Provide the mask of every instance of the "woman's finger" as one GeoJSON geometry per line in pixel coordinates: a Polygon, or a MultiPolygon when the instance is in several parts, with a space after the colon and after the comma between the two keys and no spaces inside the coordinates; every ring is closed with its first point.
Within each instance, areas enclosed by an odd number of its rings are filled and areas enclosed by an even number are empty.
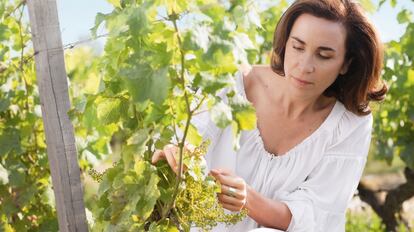
{"type": "Polygon", "coordinates": [[[163,151],[161,150],[156,150],[153,154],[151,162],[153,163],[151,164],[154,164],[158,162],[159,160],[164,159],[165,159],[165,155],[163,151]]]}
{"type": "Polygon", "coordinates": [[[240,200],[244,200],[246,198],[246,194],[245,191],[238,189],[233,189],[233,191],[230,191],[230,189],[231,187],[224,184],[222,184],[221,187],[221,193],[229,196],[234,195],[233,199],[234,198],[240,200]]]}
{"type": "Polygon", "coordinates": [[[245,187],[245,183],[243,179],[239,177],[223,175],[224,174],[217,174],[212,171],[211,173],[222,185],[226,185],[235,188],[240,189],[244,189],[245,187]]]}
{"type": "Polygon", "coordinates": [[[186,151],[190,151],[188,152],[193,153],[195,150],[195,146],[187,142],[186,142],[184,147],[186,151]]]}
{"type": "Polygon", "coordinates": [[[221,174],[225,176],[234,176],[234,173],[231,171],[227,169],[223,168],[218,168],[220,169],[212,169],[213,172],[216,172],[221,174]]]}
{"type": "MultiPolygon", "coordinates": [[[[178,174],[178,160],[177,162],[178,157],[176,157],[179,149],[180,148],[172,144],[167,144],[169,145],[164,146],[163,150],[156,150],[153,154],[151,162],[154,164],[160,160],[163,159],[167,160],[167,162],[173,171],[177,174],[178,174]]],[[[190,150],[188,151],[194,150],[194,145],[193,147],[190,143],[187,148],[186,146],[185,149],[190,150]]],[[[188,168],[184,165],[183,166],[184,171],[188,168]]]]}
{"type": "Polygon", "coordinates": [[[223,208],[227,209],[231,211],[236,212],[240,211],[242,208],[243,207],[238,207],[230,204],[224,203],[219,202],[222,204],[223,208]]]}
{"type": "Polygon", "coordinates": [[[176,150],[177,150],[175,146],[170,144],[164,147],[163,151],[165,155],[165,157],[168,163],[172,169],[175,173],[178,173],[178,166],[175,157],[176,150]]]}
{"type": "Polygon", "coordinates": [[[241,207],[244,206],[245,202],[244,200],[240,200],[235,198],[222,193],[217,195],[220,202],[232,205],[237,207],[241,207]]]}

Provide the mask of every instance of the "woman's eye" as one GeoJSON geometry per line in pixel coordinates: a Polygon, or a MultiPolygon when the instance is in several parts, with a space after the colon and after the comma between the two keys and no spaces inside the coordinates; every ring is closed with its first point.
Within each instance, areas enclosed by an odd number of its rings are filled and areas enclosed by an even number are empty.
{"type": "Polygon", "coordinates": [[[303,51],[305,49],[302,48],[293,46],[294,49],[299,51],[303,51]]]}
{"type": "Polygon", "coordinates": [[[331,58],[331,57],[320,55],[322,54],[317,55],[322,59],[326,60],[331,58]]]}

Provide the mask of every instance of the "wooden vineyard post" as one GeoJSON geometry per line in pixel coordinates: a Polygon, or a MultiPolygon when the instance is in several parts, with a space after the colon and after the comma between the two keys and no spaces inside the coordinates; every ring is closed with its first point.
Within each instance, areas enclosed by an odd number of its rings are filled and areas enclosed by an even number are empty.
{"type": "Polygon", "coordinates": [[[28,5],[33,46],[35,51],[36,74],[42,110],[42,114],[46,137],[47,150],[52,179],[57,211],[59,227],[59,231],[63,232],[88,231],[85,209],[83,199],[83,193],[82,184],[80,178],[80,170],[77,158],[77,152],[75,144],[74,129],[67,113],[70,108],[68,89],[67,76],[65,68],[64,57],[59,24],[56,0],[26,0],[28,5]]]}

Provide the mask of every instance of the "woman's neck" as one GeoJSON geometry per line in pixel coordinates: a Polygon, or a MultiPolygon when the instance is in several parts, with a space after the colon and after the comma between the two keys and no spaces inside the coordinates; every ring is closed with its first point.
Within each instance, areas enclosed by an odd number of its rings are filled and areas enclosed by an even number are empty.
{"type": "Polygon", "coordinates": [[[299,119],[305,116],[321,110],[332,104],[336,100],[333,98],[329,98],[319,94],[312,95],[306,96],[302,95],[294,94],[297,90],[293,91],[289,85],[289,80],[285,77],[279,75],[273,72],[269,66],[263,65],[255,65],[255,74],[261,76],[259,79],[265,89],[276,90],[278,91],[267,91],[267,96],[270,100],[271,104],[281,105],[283,107],[277,107],[282,111],[278,113],[283,114],[286,118],[295,119],[299,119]]]}
{"type": "Polygon", "coordinates": [[[322,108],[324,104],[323,103],[324,101],[321,96],[309,97],[306,98],[292,95],[289,92],[281,93],[279,101],[281,104],[283,110],[282,113],[287,117],[293,119],[299,119],[303,117],[312,113],[316,112],[322,108]]]}
{"type": "Polygon", "coordinates": [[[289,87],[288,78],[287,80],[285,76],[280,78],[276,78],[277,80],[272,83],[280,85],[279,86],[280,91],[276,94],[275,98],[277,103],[281,104],[282,114],[288,118],[294,119],[298,119],[302,118],[307,115],[317,112],[325,108],[329,105],[333,103],[334,99],[326,97],[320,94],[310,95],[295,94],[296,91],[292,91],[289,87]]]}

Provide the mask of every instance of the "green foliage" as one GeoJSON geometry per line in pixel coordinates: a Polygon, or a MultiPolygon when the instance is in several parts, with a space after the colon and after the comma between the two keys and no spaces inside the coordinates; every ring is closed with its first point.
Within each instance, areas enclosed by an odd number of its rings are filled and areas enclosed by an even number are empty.
{"type": "Polygon", "coordinates": [[[414,25],[411,15],[413,13],[405,9],[398,14],[398,21],[407,25],[406,31],[399,41],[392,41],[386,44],[386,50],[385,65],[383,77],[387,81],[389,88],[389,92],[384,103],[379,106],[374,124],[375,128],[376,154],[379,159],[384,159],[390,164],[395,156],[399,156],[409,168],[414,169],[414,69],[414,25]]]}
{"type": "MultiPolygon", "coordinates": [[[[346,232],[358,232],[362,231],[367,232],[385,232],[387,231],[385,226],[382,222],[381,218],[370,208],[362,208],[362,211],[347,211],[346,217],[347,223],[345,229],[346,232]]],[[[401,221],[395,231],[402,232],[408,232],[413,230],[408,229],[406,225],[401,221]]]]}
{"type": "Polygon", "coordinates": [[[381,223],[381,218],[376,215],[371,209],[367,209],[369,210],[364,210],[360,212],[352,212],[348,211],[346,217],[347,217],[346,232],[357,232],[361,231],[372,232],[384,232],[385,230],[385,226],[381,223]]]}
{"type": "MultiPolygon", "coordinates": [[[[107,14],[98,13],[91,32],[96,35],[97,28],[104,26],[109,33],[102,57],[94,57],[94,62],[83,64],[74,58],[84,55],[82,51],[66,54],[71,57],[68,66],[69,77],[75,86],[88,86],[87,90],[71,93],[74,106],[70,113],[75,126],[79,150],[85,159],[104,158],[110,163],[116,161],[117,165],[103,172],[91,171],[91,176],[100,182],[98,189],[86,203],[94,215],[93,230],[108,230],[123,231],[131,229],[157,231],[189,230],[190,226],[197,226],[208,230],[218,222],[234,223],[246,216],[246,212],[239,214],[226,214],[216,198],[218,186],[203,170],[200,155],[187,155],[183,148],[185,142],[190,142],[201,149],[204,145],[202,137],[190,120],[203,110],[210,110],[213,121],[221,128],[231,125],[234,133],[234,149],[239,147],[240,131],[254,128],[256,123],[254,109],[248,102],[235,93],[233,76],[239,64],[252,63],[267,58],[257,49],[263,36],[272,37],[264,27],[275,27],[275,14],[282,12],[276,6],[269,8],[261,20],[258,6],[255,2],[236,1],[226,4],[214,0],[182,1],[145,1],[109,1],[115,9],[107,14]],[[183,170],[177,178],[164,161],[154,166],[150,162],[155,149],[161,149],[174,140],[180,149],[177,162],[182,161],[183,170]],[[217,95],[225,91],[225,97],[227,104],[217,95]]],[[[98,167],[94,164],[84,164],[82,169],[98,167]]]]}
{"type": "Polygon", "coordinates": [[[157,185],[159,180],[155,167],[143,160],[136,160],[132,169],[128,165],[128,169],[124,163],[120,163],[114,167],[107,170],[103,177],[98,193],[97,209],[98,215],[97,221],[94,230],[101,231],[105,228],[110,230],[117,231],[143,230],[144,222],[151,216],[152,210],[156,202],[160,195],[157,185]]]}
{"type": "Polygon", "coordinates": [[[185,151],[184,156],[184,164],[186,168],[183,175],[183,180],[180,184],[174,207],[171,212],[167,212],[165,206],[170,203],[174,195],[174,184],[176,180],[176,175],[171,169],[166,162],[161,162],[155,167],[138,157],[133,161],[120,163],[102,173],[92,170],[90,174],[101,183],[97,195],[97,203],[95,211],[98,216],[93,231],[101,231],[107,229],[118,231],[130,231],[130,227],[135,230],[164,231],[168,228],[173,231],[183,230],[188,232],[191,226],[195,226],[204,230],[208,230],[221,222],[229,224],[236,223],[246,216],[246,210],[239,214],[225,214],[224,210],[215,197],[220,191],[220,187],[211,176],[207,176],[205,172],[206,165],[202,158],[209,144],[205,142],[193,152],[185,151]],[[131,162],[135,164],[131,169],[131,162]]]}
{"type": "Polygon", "coordinates": [[[57,231],[57,223],[53,192],[50,185],[50,176],[45,146],[43,125],[41,117],[40,104],[37,87],[35,81],[34,62],[32,58],[33,51],[29,47],[30,36],[28,32],[28,25],[22,21],[24,6],[7,0],[0,0],[0,7],[0,131],[0,231],[57,231]]]}

